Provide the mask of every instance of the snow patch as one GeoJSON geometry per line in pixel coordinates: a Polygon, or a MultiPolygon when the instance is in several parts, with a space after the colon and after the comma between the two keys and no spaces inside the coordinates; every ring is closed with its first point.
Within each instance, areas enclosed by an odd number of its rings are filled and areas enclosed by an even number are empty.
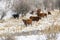
{"type": "Polygon", "coordinates": [[[43,34],[44,35],[34,35],[22,36],[15,36],[15,40],[46,40],[47,38],[47,36],[43,34]]]}

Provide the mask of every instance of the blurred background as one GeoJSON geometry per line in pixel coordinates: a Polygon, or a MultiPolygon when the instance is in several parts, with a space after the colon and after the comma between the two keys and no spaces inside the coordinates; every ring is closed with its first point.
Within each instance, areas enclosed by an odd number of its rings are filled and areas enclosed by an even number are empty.
{"type": "Polygon", "coordinates": [[[20,14],[24,14],[24,15],[28,12],[30,11],[28,10],[36,10],[34,9],[39,8],[43,10],[41,11],[49,11],[57,9],[60,10],[60,0],[0,0],[0,16],[1,16],[3,17],[0,17],[1,19],[6,15],[7,15],[9,19],[11,16],[11,15],[16,13],[20,14]],[[8,16],[9,14],[10,16],[8,16]]]}
{"type": "Polygon", "coordinates": [[[1,40],[60,40],[60,11],[59,13],[60,9],[60,0],[0,0],[0,20],[1,18],[0,23],[0,34],[3,34],[1,35],[0,36],[1,36],[0,39],[1,40]],[[37,22],[34,22],[32,26],[33,27],[29,26],[27,27],[23,24],[22,19],[23,17],[24,18],[28,17],[28,19],[31,14],[29,14],[29,12],[34,10],[35,11],[37,10],[35,9],[40,9],[44,12],[46,12],[51,11],[51,15],[46,16],[48,17],[43,18],[37,22]],[[22,16],[22,18],[20,17],[19,19],[12,19],[14,18],[10,19],[11,18],[13,14],[18,14],[22,16]],[[13,34],[16,32],[12,32],[15,30],[19,30],[19,33],[13,34]],[[54,11],[57,10],[59,11],[54,11]],[[11,20],[6,20],[9,19],[11,20]],[[2,20],[3,19],[5,20],[2,20]],[[43,31],[40,31],[41,30],[43,31]],[[16,36],[17,35],[19,36],[16,36]]]}

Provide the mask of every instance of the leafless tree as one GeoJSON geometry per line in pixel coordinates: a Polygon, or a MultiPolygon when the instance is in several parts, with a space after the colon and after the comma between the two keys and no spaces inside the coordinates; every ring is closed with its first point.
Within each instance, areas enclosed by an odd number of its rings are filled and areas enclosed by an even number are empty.
{"type": "Polygon", "coordinates": [[[1,17],[1,21],[3,18],[6,14],[7,13],[3,12],[1,17]]]}
{"type": "Polygon", "coordinates": [[[20,3],[19,1],[16,5],[16,3],[12,6],[14,7],[16,12],[18,13],[16,14],[21,14],[22,16],[26,15],[26,14],[30,9],[29,3],[28,5],[26,2],[22,1],[20,3]]]}

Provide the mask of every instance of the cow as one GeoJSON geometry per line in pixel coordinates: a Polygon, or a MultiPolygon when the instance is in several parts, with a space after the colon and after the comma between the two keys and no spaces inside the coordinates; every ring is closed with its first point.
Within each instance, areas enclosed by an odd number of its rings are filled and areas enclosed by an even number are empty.
{"type": "Polygon", "coordinates": [[[41,11],[41,9],[37,9],[37,13],[36,13],[37,15],[38,17],[41,11]]]}
{"type": "Polygon", "coordinates": [[[30,16],[30,19],[32,19],[32,21],[39,21],[39,19],[42,19],[40,17],[36,16],[30,16]]]}
{"type": "Polygon", "coordinates": [[[41,9],[37,9],[37,13],[40,13],[41,11],[41,9]]]}
{"type": "Polygon", "coordinates": [[[19,14],[13,14],[12,16],[15,18],[19,18],[19,14]]]}
{"type": "Polygon", "coordinates": [[[51,12],[48,12],[48,15],[51,15],[51,12]]]}
{"type": "Polygon", "coordinates": [[[37,16],[40,17],[45,17],[46,16],[47,18],[47,14],[45,13],[38,13],[37,16]]]}
{"type": "Polygon", "coordinates": [[[26,26],[31,24],[32,26],[32,19],[22,19],[22,20],[26,26]]]}
{"type": "Polygon", "coordinates": [[[47,14],[45,13],[41,13],[41,9],[38,9],[36,15],[37,13],[37,16],[41,18],[41,17],[45,17],[46,16],[47,18],[47,14]]]}
{"type": "Polygon", "coordinates": [[[34,12],[35,11],[31,11],[30,14],[33,14],[34,12]]]}

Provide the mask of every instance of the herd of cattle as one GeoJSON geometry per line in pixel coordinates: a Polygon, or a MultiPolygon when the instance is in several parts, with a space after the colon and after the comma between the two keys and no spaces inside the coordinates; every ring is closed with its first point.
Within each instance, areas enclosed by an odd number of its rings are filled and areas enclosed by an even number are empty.
{"type": "MultiPolygon", "coordinates": [[[[22,19],[23,23],[27,26],[28,25],[32,25],[32,21],[37,21],[37,22],[42,18],[47,17],[47,15],[51,15],[51,12],[48,12],[48,14],[46,13],[41,13],[41,9],[37,9],[36,11],[36,15],[38,16],[30,16],[29,19],[22,19]]],[[[16,15],[13,15],[15,19],[16,16],[18,18],[20,16],[16,15]]],[[[34,14],[34,11],[31,11],[30,14],[34,14]]]]}

